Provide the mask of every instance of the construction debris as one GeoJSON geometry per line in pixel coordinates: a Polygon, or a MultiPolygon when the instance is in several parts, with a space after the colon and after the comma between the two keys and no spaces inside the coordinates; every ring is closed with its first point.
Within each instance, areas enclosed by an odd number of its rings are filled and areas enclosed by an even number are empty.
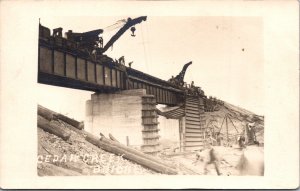
{"type": "Polygon", "coordinates": [[[97,137],[89,133],[84,130],[80,130],[64,120],[67,116],[60,118],[56,117],[61,115],[39,105],[38,114],[38,168],[38,173],[40,176],[63,175],[70,175],[74,176],[79,175],[98,175],[121,174],[168,174],[172,175],[181,174],[197,174],[197,173],[183,165],[179,165],[174,166],[171,161],[169,162],[163,162],[162,158],[148,155],[140,151],[124,145],[118,142],[118,141],[111,133],[107,139],[102,133],[102,137],[97,137]]]}
{"type": "Polygon", "coordinates": [[[50,121],[55,119],[59,119],[71,125],[76,128],[81,130],[84,129],[84,124],[83,122],[79,122],[66,116],[52,111],[40,105],[38,105],[38,115],[39,115],[45,118],[50,121]]]}
{"type": "MultiPolygon", "coordinates": [[[[174,148],[167,152],[160,152],[157,156],[153,156],[146,154],[141,151],[125,145],[121,143],[110,133],[107,138],[101,133],[100,137],[94,135],[84,130],[80,130],[76,124],[64,119],[70,118],[52,111],[39,105],[38,114],[38,174],[41,176],[51,176],[64,175],[68,176],[87,175],[141,175],[154,174],[183,175],[201,175],[205,174],[205,162],[201,161],[194,163],[197,156],[197,151],[175,152],[174,148]]],[[[223,144],[215,147],[226,162],[220,161],[219,166],[221,175],[229,176],[242,174],[237,166],[240,162],[244,152],[238,145],[230,147],[223,144]]],[[[246,125],[245,120],[239,121],[242,117],[249,118],[249,116],[244,116],[237,112],[235,113],[226,105],[219,110],[214,112],[215,118],[210,124],[213,128],[221,128],[223,119],[227,116],[233,127],[228,126],[229,135],[234,133],[241,132],[241,126],[246,125]],[[223,115],[227,112],[229,114],[223,115]]],[[[215,169],[211,166],[208,166],[208,175],[216,175],[215,169]]],[[[262,124],[260,118],[256,116],[255,126],[262,124]]],[[[224,136],[228,129],[223,128],[224,131],[219,133],[224,136]]],[[[229,137],[231,141],[235,141],[235,137],[229,137]]],[[[257,148],[263,152],[263,147],[257,148]]],[[[250,170],[246,169],[244,171],[250,172],[250,170]]],[[[208,116],[204,116],[208,120],[208,116]]]]}
{"type": "Polygon", "coordinates": [[[123,157],[129,160],[146,167],[157,172],[165,174],[169,174],[174,175],[179,173],[175,170],[169,167],[155,161],[151,160],[148,159],[144,154],[140,153],[137,155],[137,151],[131,152],[133,150],[125,148],[122,146],[118,146],[121,144],[111,144],[110,145],[111,141],[103,141],[103,138],[99,139],[95,138],[96,137],[87,136],[86,139],[89,142],[97,146],[102,149],[106,150],[107,151],[123,157]]]}
{"type": "Polygon", "coordinates": [[[61,129],[58,125],[54,124],[50,124],[50,121],[47,120],[42,117],[38,116],[38,127],[42,128],[42,129],[59,137],[66,141],[67,140],[70,138],[70,133],[68,133],[61,129]]]}
{"type": "MultiPolygon", "coordinates": [[[[39,176],[59,176],[63,175],[67,176],[90,175],[135,175],[156,174],[160,174],[133,162],[126,159],[122,156],[107,152],[84,140],[86,136],[93,136],[84,130],[80,130],[58,118],[52,117],[50,121],[39,115],[38,118],[38,146],[37,167],[39,176]],[[67,133],[68,139],[65,138],[67,133]],[[47,127],[47,129],[42,127],[47,127]]],[[[52,111],[47,109],[48,111],[52,111]]]]}

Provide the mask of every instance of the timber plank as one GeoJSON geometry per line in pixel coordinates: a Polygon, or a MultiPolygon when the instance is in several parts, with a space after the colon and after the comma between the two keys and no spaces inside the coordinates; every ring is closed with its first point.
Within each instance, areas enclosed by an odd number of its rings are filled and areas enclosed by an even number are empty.
{"type": "Polygon", "coordinates": [[[185,146],[188,147],[199,146],[203,146],[204,145],[202,141],[190,141],[192,142],[186,141],[185,144],[186,142],[185,146]]]}
{"type": "Polygon", "coordinates": [[[202,142],[204,137],[203,136],[201,137],[186,137],[186,141],[187,143],[192,142],[198,142],[196,143],[202,142]]]}
{"type": "Polygon", "coordinates": [[[197,118],[186,116],[186,120],[189,121],[200,122],[200,118],[198,116],[197,118]]]}
{"type": "Polygon", "coordinates": [[[186,111],[186,113],[193,114],[195,114],[199,116],[200,113],[199,110],[191,110],[187,108],[186,111]]]}
{"type": "Polygon", "coordinates": [[[187,118],[188,117],[199,118],[200,120],[200,118],[199,114],[194,114],[187,112],[186,113],[187,118]]]}
{"type": "Polygon", "coordinates": [[[186,111],[192,111],[199,112],[199,108],[190,107],[186,107],[186,111]]]}
{"type": "Polygon", "coordinates": [[[201,122],[199,121],[194,121],[186,120],[186,125],[190,125],[199,126],[201,125],[201,122]]]}

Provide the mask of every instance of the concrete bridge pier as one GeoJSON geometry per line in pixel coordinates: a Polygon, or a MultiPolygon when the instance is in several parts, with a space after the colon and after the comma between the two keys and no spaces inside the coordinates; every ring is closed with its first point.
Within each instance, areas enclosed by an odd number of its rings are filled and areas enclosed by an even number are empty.
{"type": "Polygon", "coordinates": [[[157,152],[159,150],[158,139],[157,120],[156,122],[157,115],[155,111],[155,105],[156,105],[154,96],[146,95],[146,89],[136,89],[132,90],[127,90],[109,94],[99,93],[95,93],[91,95],[91,100],[87,100],[86,105],[86,122],[85,127],[87,131],[99,137],[100,132],[106,136],[110,133],[123,144],[138,148],[145,149],[153,153],[157,152]],[[149,112],[145,111],[148,107],[149,112]],[[149,135],[146,133],[149,132],[149,135]]]}

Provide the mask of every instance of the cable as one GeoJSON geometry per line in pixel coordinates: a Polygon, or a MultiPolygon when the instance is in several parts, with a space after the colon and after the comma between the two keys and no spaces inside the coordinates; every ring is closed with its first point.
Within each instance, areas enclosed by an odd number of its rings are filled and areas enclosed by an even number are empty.
{"type": "Polygon", "coordinates": [[[144,38],[143,31],[143,27],[142,26],[144,25],[141,25],[141,29],[142,33],[141,31],[142,35],[142,41],[145,58],[146,70],[148,72],[149,72],[148,68],[148,64],[146,50],[144,38]]]}
{"type": "Polygon", "coordinates": [[[126,19],[122,19],[115,22],[115,23],[104,28],[103,29],[103,30],[110,31],[123,27],[126,23],[127,22],[126,19]]]}
{"type": "MultiPolygon", "coordinates": [[[[145,27],[146,25],[145,29],[146,27],[146,38],[148,44],[149,42],[149,33],[150,35],[148,28],[148,22],[145,22],[145,27]]],[[[150,67],[152,64],[152,59],[150,58],[152,58],[150,53],[151,53],[148,48],[148,64],[150,64],[150,67]]],[[[150,68],[151,70],[151,66],[150,68]]]]}

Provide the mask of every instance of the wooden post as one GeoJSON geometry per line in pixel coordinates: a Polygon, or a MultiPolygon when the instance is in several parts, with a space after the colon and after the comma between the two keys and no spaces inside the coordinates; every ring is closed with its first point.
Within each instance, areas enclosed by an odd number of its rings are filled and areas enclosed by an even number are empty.
{"type": "Polygon", "coordinates": [[[226,125],[227,139],[227,145],[229,143],[228,130],[228,124],[227,119],[227,115],[225,115],[226,121],[226,125]]]}
{"type": "Polygon", "coordinates": [[[129,138],[130,137],[126,136],[126,145],[129,146],[129,138]]]}
{"type": "Polygon", "coordinates": [[[182,151],[182,145],[183,147],[182,142],[182,118],[180,118],[178,122],[179,122],[179,139],[180,147],[179,148],[181,153],[182,151]]]}

